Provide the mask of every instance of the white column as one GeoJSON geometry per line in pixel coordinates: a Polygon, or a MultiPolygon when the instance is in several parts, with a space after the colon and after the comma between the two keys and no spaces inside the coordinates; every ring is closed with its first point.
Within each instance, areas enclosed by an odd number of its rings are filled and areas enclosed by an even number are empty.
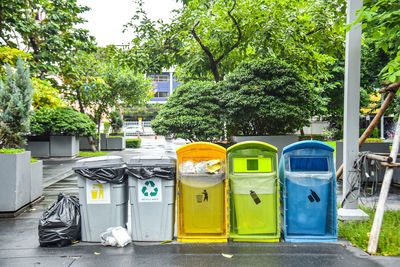
{"type": "MultiPolygon", "coordinates": [[[[353,27],[346,34],[345,74],[344,91],[344,122],[343,167],[343,195],[344,203],[343,208],[338,211],[338,215],[339,219],[348,220],[359,220],[363,219],[365,213],[358,209],[359,183],[356,183],[357,176],[356,171],[353,167],[354,161],[357,159],[359,150],[358,142],[359,136],[359,119],[360,97],[360,75],[361,53],[361,24],[353,27]]],[[[362,0],[347,0],[347,24],[354,22],[356,18],[356,11],[362,8],[363,4],[362,0]]]]}

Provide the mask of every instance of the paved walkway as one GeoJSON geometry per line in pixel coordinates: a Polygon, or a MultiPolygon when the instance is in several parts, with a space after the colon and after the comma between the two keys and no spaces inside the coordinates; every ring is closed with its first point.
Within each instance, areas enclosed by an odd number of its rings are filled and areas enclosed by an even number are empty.
{"type": "MultiPolygon", "coordinates": [[[[45,199],[30,210],[15,218],[9,219],[0,219],[0,266],[134,266],[297,266],[400,266],[400,258],[392,257],[370,256],[361,250],[344,241],[326,244],[288,243],[245,243],[231,242],[224,244],[196,244],[171,242],[164,244],[154,243],[136,242],[123,248],[104,247],[97,243],[89,243],[81,242],[68,247],[58,248],[39,248],[37,229],[38,221],[41,215],[48,205],[55,201],[59,192],[63,192],[72,195],[78,195],[77,178],[70,170],[78,158],[73,159],[50,159],[44,161],[44,181],[46,186],[44,190],[45,199]],[[233,254],[234,258],[225,258],[221,253],[233,254]]],[[[121,155],[126,162],[132,157],[139,155],[157,155],[163,152],[174,158],[174,150],[185,142],[167,142],[163,139],[156,140],[146,137],[141,148],[109,153],[113,155],[121,155]]]]}

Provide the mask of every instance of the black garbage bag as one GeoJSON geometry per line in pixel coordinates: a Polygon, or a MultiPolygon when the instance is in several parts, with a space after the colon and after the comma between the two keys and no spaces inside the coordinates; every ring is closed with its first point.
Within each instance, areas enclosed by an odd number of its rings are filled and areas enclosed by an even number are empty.
{"type": "Polygon", "coordinates": [[[171,180],[175,179],[175,168],[173,167],[166,166],[164,167],[141,167],[129,168],[127,169],[127,173],[136,179],[145,180],[153,178],[158,178],[162,179],[171,180]]]}
{"type": "Polygon", "coordinates": [[[60,193],[56,202],[55,202],[49,207],[46,210],[42,215],[39,221],[38,229],[40,246],[66,246],[72,244],[72,242],[81,238],[81,221],[79,201],[77,197],[73,196],[68,196],[60,193]]]}
{"type": "Polygon", "coordinates": [[[127,177],[125,172],[125,168],[92,168],[90,169],[75,169],[74,171],[78,174],[85,178],[97,181],[106,182],[116,184],[120,184],[124,183],[127,177]]]}

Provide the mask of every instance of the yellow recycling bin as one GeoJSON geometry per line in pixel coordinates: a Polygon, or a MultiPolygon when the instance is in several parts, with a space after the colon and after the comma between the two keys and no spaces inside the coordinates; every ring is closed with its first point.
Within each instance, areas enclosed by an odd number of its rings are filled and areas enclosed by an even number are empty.
{"type": "Polygon", "coordinates": [[[177,182],[178,225],[178,242],[227,242],[227,191],[226,168],[225,160],[226,156],[226,149],[220,146],[214,144],[201,142],[185,145],[177,150],[178,163],[177,182]]]}

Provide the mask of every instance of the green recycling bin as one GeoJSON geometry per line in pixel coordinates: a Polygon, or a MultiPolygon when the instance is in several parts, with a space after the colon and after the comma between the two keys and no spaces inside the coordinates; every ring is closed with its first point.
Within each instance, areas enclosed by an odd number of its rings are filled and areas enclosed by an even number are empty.
{"type": "Polygon", "coordinates": [[[230,239],[234,241],[253,242],[279,242],[280,235],[279,222],[279,186],[277,172],[277,148],[266,143],[253,141],[239,143],[227,149],[228,167],[228,174],[230,189],[230,204],[231,208],[230,219],[230,239]]]}

